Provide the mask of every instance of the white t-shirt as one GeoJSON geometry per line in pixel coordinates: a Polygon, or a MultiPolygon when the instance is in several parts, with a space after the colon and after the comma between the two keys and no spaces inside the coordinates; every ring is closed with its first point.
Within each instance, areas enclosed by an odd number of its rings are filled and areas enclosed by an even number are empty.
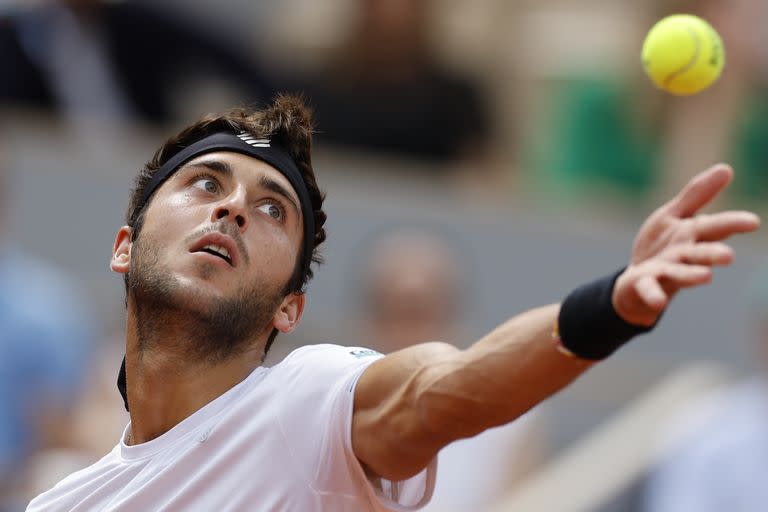
{"type": "Polygon", "coordinates": [[[330,345],[316,345],[299,348],[273,368],[258,367],[243,381],[178,424],[160,437],[139,445],[129,446],[124,443],[129,424],[120,443],[97,463],[71,475],[31,502],[27,511],[181,511],[194,510],[222,512],[230,511],[365,512],[416,510],[429,500],[434,486],[436,461],[421,473],[404,482],[369,481],[353,452],[351,438],[354,387],[364,369],[381,356],[371,350],[330,345]]]}

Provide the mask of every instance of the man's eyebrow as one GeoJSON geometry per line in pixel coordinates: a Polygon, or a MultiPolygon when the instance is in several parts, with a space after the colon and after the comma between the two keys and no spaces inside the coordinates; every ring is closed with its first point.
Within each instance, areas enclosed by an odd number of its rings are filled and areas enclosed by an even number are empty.
{"type": "Polygon", "coordinates": [[[211,159],[209,160],[205,160],[184,165],[184,168],[204,167],[219,174],[226,176],[232,176],[233,172],[231,166],[226,162],[222,160],[211,159]]]}
{"type": "Polygon", "coordinates": [[[267,176],[261,176],[259,179],[259,186],[276,194],[284,198],[290,205],[299,218],[301,213],[296,202],[289,191],[282,184],[267,176]]]}

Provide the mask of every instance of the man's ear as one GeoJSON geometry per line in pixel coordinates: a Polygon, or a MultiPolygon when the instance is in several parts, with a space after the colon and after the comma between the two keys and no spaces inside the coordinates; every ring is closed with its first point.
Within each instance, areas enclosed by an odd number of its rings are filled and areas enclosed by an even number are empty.
{"type": "Polygon", "coordinates": [[[131,240],[132,228],[128,226],[122,226],[117,233],[114,244],[110,266],[113,272],[124,274],[127,274],[130,268],[130,261],[132,244],[131,240]]]}
{"type": "Polygon", "coordinates": [[[291,293],[284,298],[282,303],[276,312],[273,318],[273,324],[274,328],[283,333],[288,333],[294,330],[298,324],[302,316],[305,303],[305,297],[304,293],[291,293]]]}

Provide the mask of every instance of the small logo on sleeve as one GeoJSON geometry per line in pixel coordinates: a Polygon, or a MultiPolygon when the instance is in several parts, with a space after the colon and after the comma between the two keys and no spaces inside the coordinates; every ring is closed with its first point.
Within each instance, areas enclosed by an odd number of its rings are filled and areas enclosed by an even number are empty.
{"type": "Polygon", "coordinates": [[[375,350],[369,349],[357,349],[350,351],[350,354],[357,358],[362,358],[383,355],[375,350]]]}

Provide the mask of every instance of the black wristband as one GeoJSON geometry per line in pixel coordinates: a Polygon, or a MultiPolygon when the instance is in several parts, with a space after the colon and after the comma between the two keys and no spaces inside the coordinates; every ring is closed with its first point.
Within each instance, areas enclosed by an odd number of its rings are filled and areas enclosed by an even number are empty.
{"type": "Polygon", "coordinates": [[[596,280],[577,288],[569,294],[561,306],[558,321],[558,330],[562,346],[579,358],[591,360],[600,360],[606,358],[633,337],[651,331],[655,325],[648,327],[640,326],[628,323],[617,314],[612,303],[612,297],[615,281],[625,269],[621,269],[616,273],[596,280]]]}

